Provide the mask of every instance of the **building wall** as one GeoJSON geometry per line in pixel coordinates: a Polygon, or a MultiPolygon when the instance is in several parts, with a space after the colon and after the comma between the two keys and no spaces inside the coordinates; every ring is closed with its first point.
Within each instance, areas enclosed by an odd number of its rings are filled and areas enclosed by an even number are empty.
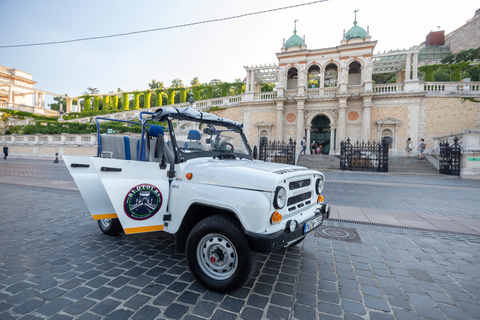
{"type": "Polygon", "coordinates": [[[467,100],[462,103],[461,98],[426,98],[424,103],[425,105],[425,138],[428,145],[433,146],[433,136],[444,135],[461,132],[467,129],[479,129],[480,109],[480,103],[475,103],[467,100]]]}
{"type": "Polygon", "coordinates": [[[390,106],[387,104],[381,103],[380,105],[372,107],[371,112],[370,137],[370,141],[378,141],[378,125],[375,123],[378,121],[390,117],[395,119],[401,121],[400,125],[397,132],[397,149],[402,150],[405,146],[401,142],[405,141],[410,136],[409,113],[409,109],[407,105],[399,106],[390,106]]]}
{"type": "Polygon", "coordinates": [[[450,46],[452,53],[458,53],[464,50],[480,47],[480,13],[477,9],[477,14],[469,21],[464,25],[446,36],[445,44],[450,46]]]}

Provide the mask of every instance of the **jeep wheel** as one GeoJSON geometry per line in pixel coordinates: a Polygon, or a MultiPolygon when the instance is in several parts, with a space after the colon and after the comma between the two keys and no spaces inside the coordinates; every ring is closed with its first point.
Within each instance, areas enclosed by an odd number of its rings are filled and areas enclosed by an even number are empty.
{"type": "Polygon", "coordinates": [[[234,291],[244,286],[252,276],[255,270],[257,261],[257,254],[249,248],[248,242],[242,230],[233,219],[226,216],[216,215],[207,218],[201,221],[193,228],[188,237],[186,247],[186,255],[190,269],[197,279],[210,289],[222,293],[226,293],[234,291]]]}
{"type": "Polygon", "coordinates": [[[115,218],[111,219],[104,219],[98,220],[98,223],[99,227],[104,234],[111,236],[116,236],[121,233],[123,229],[120,222],[118,218],[115,218]]]}

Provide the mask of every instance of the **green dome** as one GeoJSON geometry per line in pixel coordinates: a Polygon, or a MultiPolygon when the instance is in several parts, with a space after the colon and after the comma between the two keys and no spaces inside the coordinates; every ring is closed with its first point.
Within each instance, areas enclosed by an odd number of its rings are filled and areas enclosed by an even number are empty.
{"type": "Polygon", "coordinates": [[[296,35],[296,31],[295,34],[290,37],[286,42],[285,44],[285,48],[297,47],[301,47],[303,43],[303,39],[300,36],[296,35]]]}
{"type": "Polygon", "coordinates": [[[350,30],[349,29],[345,35],[345,39],[348,40],[359,38],[364,39],[367,37],[367,32],[362,28],[358,26],[357,27],[356,13],[360,10],[356,10],[354,11],[355,15],[354,25],[350,30]]]}
{"type": "Polygon", "coordinates": [[[367,33],[364,29],[356,25],[349,30],[348,30],[346,34],[345,33],[345,38],[348,40],[359,38],[365,39],[367,35],[367,33]]]}

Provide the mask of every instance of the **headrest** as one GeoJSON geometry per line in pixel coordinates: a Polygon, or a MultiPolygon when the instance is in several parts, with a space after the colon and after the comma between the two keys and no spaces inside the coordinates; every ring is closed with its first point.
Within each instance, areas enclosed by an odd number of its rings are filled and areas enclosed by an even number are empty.
{"type": "Polygon", "coordinates": [[[162,127],[158,125],[151,125],[149,128],[149,136],[152,137],[157,137],[160,133],[163,137],[164,134],[164,131],[162,127]]]}
{"type": "Polygon", "coordinates": [[[192,140],[201,140],[201,135],[199,131],[195,130],[190,130],[188,134],[187,139],[192,140]]]}

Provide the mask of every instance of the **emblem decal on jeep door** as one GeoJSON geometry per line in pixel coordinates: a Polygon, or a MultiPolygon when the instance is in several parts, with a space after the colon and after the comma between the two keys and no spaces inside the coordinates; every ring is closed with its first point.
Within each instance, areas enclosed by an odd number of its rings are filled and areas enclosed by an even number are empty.
{"type": "Polygon", "coordinates": [[[158,212],[161,207],[163,200],[161,192],[154,186],[149,184],[140,184],[129,191],[125,198],[124,203],[124,211],[131,219],[136,220],[144,220],[148,219],[153,216],[158,212]]]}

